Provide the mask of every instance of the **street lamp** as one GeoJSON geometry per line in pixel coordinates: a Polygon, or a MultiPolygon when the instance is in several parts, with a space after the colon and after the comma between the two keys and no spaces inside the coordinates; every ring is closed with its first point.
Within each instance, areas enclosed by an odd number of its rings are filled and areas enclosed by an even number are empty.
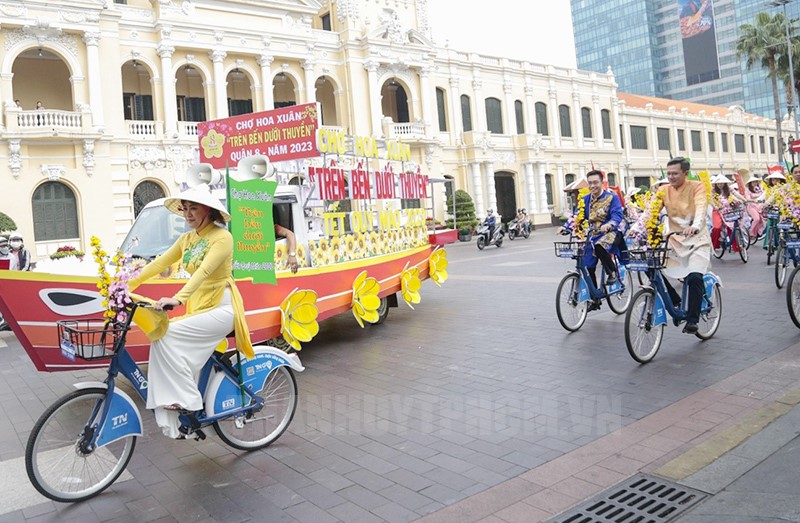
{"type": "MultiPolygon", "coordinates": [[[[787,54],[789,62],[790,84],[789,89],[791,89],[792,101],[791,112],[793,113],[793,117],[795,129],[795,137],[800,137],[800,128],[799,128],[797,111],[795,110],[796,104],[796,94],[794,85],[795,81],[791,40],[789,30],[789,20],[785,6],[793,0],[772,0],[766,4],[767,6],[774,7],[782,6],[786,25],[787,54]]],[[[792,150],[792,162],[794,165],[794,153],[792,150]]]]}

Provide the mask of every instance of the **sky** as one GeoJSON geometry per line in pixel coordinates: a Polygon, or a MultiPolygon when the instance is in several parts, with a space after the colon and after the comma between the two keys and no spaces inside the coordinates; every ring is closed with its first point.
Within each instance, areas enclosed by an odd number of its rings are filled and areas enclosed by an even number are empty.
{"type": "Polygon", "coordinates": [[[428,6],[433,39],[442,46],[448,40],[451,48],[461,51],[474,52],[490,55],[575,68],[576,64],[571,19],[570,0],[428,0],[428,6]]]}

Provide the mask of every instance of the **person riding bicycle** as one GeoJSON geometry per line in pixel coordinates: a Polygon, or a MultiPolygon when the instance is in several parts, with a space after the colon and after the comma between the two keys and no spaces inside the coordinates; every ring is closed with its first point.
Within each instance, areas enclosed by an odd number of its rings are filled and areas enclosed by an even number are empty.
{"type": "MultiPolygon", "coordinates": [[[[669,231],[677,233],[669,237],[669,247],[672,251],[669,257],[664,272],[667,276],[678,279],[683,278],[688,290],[687,318],[683,333],[695,334],[698,330],[698,325],[704,290],[703,276],[708,270],[710,265],[711,241],[707,226],[705,225],[708,203],[705,188],[703,182],[687,180],[690,164],[688,160],[682,157],[676,157],[667,162],[667,177],[670,183],[659,190],[663,195],[663,202],[666,212],[669,231]]],[[[663,280],[674,304],[678,305],[682,299],[668,280],[663,280]]]]}
{"type": "Polygon", "coordinates": [[[179,415],[182,411],[197,411],[203,407],[203,399],[196,385],[200,371],[215,349],[223,343],[232,329],[235,333],[237,349],[249,357],[253,357],[253,349],[245,319],[244,304],[232,275],[233,253],[233,238],[224,225],[231,217],[227,210],[212,193],[208,185],[202,184],[165,200],[164,206],[172,212],[183,216],[191,230],[181,235],[165,253],[145,266],[138,277],[128,283],[132,291],[142,283],[158,275],[172,264],[178,262],[192,275],[189,280],[174,296],[158,298],[153,307],[157,310],[185,305],[187,315],[171,320],[164,336],[151,344],[148,374],[147,409],[154,409],[157,423],[166,436],[181,438],[179,415]]]}
{"type": "Polygon", "coordinates": [[[765,230],[766,224],[763,217],[763,211],[765,195],[762,185],[762,180],[757,174],[753,174],[749,179],[745,185],[745,197],[749,202],[747,205],[747,211],[751,220],[751,225],[749,231],[750,236],[756,238],[761,236],[765,230]]]}
{"type": "MultiPolygon", "coordinates": [[[[715,249],[720,247],[720,238],[723,226],[727,228],[729,237],[733,235],[733,224],[724,219],[724,214],[739,206],[743,205],[748,201],[731,186],[732,182],[724,175],[717,175],[711,181],[713,185],[712,194],[712,224],[711,241],[715,249]]],[[[733,250],[738,252],[739,247],[734,241],[733,250]]],[[[748,224],[744,224],[746,229],[748,224]]]]}
{"type": "Polygon", "coordinates": [[[584,197],[584,216],[579,218],[587,221],[587,247],[584,252],[584,263],[588,270],[593,282],[597,287],[596,267],[599,259],[606,273],[606,285],[611,285],[618,282],[617,269],[610,255],[621,256],[621,247],[624,243],[619,234],[618,229],[623,220],[623,209],[622,204],[616,194],[612,191],[603,189],[603,173],[597,169],[587,172],[586,178],[590,193],[584,197]]]}

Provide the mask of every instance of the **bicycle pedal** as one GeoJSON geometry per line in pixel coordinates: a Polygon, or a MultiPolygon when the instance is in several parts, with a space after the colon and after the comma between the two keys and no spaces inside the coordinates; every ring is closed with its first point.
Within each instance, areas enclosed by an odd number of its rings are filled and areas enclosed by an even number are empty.
{"type": "Polygon", "coordinates": [[[201,441],[206,439],[206,436],[203,430],[199,429],[195,430],[192,435],[193,436],[195,441],[201,441]]]}

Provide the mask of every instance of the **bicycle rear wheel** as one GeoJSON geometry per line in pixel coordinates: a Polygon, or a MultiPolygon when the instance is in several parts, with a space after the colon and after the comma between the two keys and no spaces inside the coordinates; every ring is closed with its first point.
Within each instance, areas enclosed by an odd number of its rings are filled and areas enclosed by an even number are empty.
{"type": "Polygon", "coordinates": [[[282,435],[292,421],[297,406],[297,387],[295,378],[291,368],[284,366],[280,366],[272,370],[267,377],[261,390],[254,394],[264,400],[262,408],[220,420],[213,424],[216,433],[225,443],[234,448],[248,451],[260,449],[268,446],[282,435]]]}
{"type": "Polygon", "coordinates": [[[723,224],[723,231],[721,232],[717,242],[718,247],[712,246],[713,255],[718,259],[721,259],[725,253],[727,240],[727,232],[725,232],[725,227],[723,224]]]}
{"type": "Polygon", "coordinates": [[[577,274],[572,273],[565,276],[560,282],[557,290],[556,303],[556,310],[559,321],[564,328],[571,332],[577,331],[585,322],[588,312],[588,302],[578,302],[579,286],[580,281],[577,274]]]}
{"type": "Polygon", "coordinates": [[[777,228],[771,228],[769,233],[767,237],[767,265],[771,265],[771,258],[774,254],[778,243],[777,238],[777,228]]]}
{"type": "Polygon", "coordinates": [[[799,268],[794,269],[789,278],[787,288],[787,305],[790,317],[795,325],[800,329],[800,277],[797,276],[799,268]]]}
{"type": "Polygon", "coordinates": [[[710,307],[705,313],[701,312],[698,324],[698,330],[695,334],[698,338],[705,340],[709,339],[714,335],[718,328],[721,320],[722,308],[722,299],[720,285],[714,285],[712,292],[712,296],[709,297],[710,307]]]}
{"type": "Polygon", "coordinates": [[[61,398],[44,412],[34,426],[28,439],[25,457],[27,474],[35,489],[50,499],[61,502],[74,502],[86,500],[98,494],[114,483],[127,466],[135,447],[136,436],[131,435],[98,448],[87,450],[83,444],[84,431],[97,404],[105,400],[107,392],[104,388],[89,388],[75,391],[61,398]]]}
{"type": "Polygon", "coordinates": [[[626,314],[625,321],[625,341],[629,353],[634,360],[640,363],[646,363],[652,360],[658,351],[663,337],[664,325],[654,326],[653,322],[655,318],[655,292],[651,289],[642,289],[635,294],[626,314]]]}
{"type": "Polygon", "coordinates": [[[627,271],[626,276],[623,282],[625,287],[622,291],[614,294],[608,295],[606,299],[610,308],[615,314],[620,315],[625,313],[631,302],[631,299],[633,295],[633,280],[631,275],[631,271],[627,271]]]}
{"type": "Polygon", "coordinates": [[[745,238],[744,232],[740,224],[737,224],[734,230],[735,238],[737,245],[738,251],[741,259],[744,263],[748,263],[748,254],[747,249],[749,245],[749,240],[745,238]]]}
{"type": "Polygon", "coordinates": [[[775,283],[778,289],[782,288],[786,280],[787,273],[786,258],[786,247],[782,244],[780,244],[776,252],[775,263],[775,283]]]}

